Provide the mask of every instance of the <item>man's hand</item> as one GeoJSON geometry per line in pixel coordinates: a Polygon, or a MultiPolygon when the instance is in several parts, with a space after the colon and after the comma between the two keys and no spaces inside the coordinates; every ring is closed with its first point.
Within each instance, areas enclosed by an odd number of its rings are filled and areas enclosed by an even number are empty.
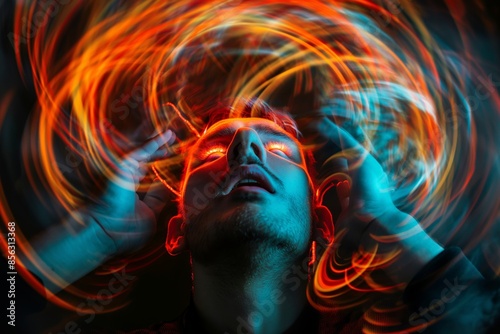
{"type": "MultiPolygon", "coordinates": [[[[322,204],[328,207],[337,218],[335,224],[335,239],[336,247],[341,255],[350,258],[354,252],[361,250],[376,251],[378,255],[385,256],[389,261],[384,267],[384,272],[395,283],[405,286],[423,266],[444,249],[428,236],[415,219],[409,215],[398,210],[391,198],[391,187],[387,176],[379,162],[353,137],[319,109],[311,116],[305,116],[297,122],[304,137],[303,142],[312,149],[316,159],[319,180],[324,182],[321,190],[328,189],[328,184],[334,183],[340,205],[328,202],[333,196],[324,197],[322,204]],[[339,216],[335,212],[340,206],[341,211],[339,216]]],[[[311,105],[311,101],[306,100],[306,104],[311,105]]]]}
{"type": "MultiPolygon", "coordinates": [[[[342,150],[332,161],[336,159],[345,159],[347,169],[344,173],[348,178],[337,183],[337,194],[342,207],[342,211],[336,223],[336,233],[340,249],[344,248],[344,252],[353,252],[361,249],[367,251],[375,252],[382,258],[384,272],[391,280],[395,284],[405,287],[421,268],[441,252],[443,248],[427,235],[418,222],[409,215],[398,210],[390,197],[391,187],[387,176],[379,162],[359,143],[346,131],[332,122],[330,126],[332,140],[337,143],[342,150]]],[[[323,166],[328,168],[329,160],[323,166]]]]}
{"type": "Polygon", "coordinates": [[[109,249],[110,256],[125,252],[132,251],[142,247],[156,230],[156,219],[163,208],[168,194],[164,186],[160,184],[152,185],[142,200],[136,192],[139,182],[145,175],[147,171],[146,164],[150,161],[163,157],[167,154],[167,146],[173,143],[175,135],[169,130],[164,133],[156,136],[148,141],[141,147],[133,151],[123,158],[120,164],[118,173],[109,182],[102,196],[97,203],[87,208],[82,214],[91,216],[95,222],[94,227],[99,240],[109,249]]]}
{"type": "Polygon", "coordinates": [[[329,181],[339,182],[337,189],[344,195],[341,204],[343,209],[349,207],[351,212],[355,212],[359,219],[368,222],[380,216],[387,211],[396,209],[390,196],[390,189],[387,177],[378,161],[358,142],[346,131],[335,123],[328,107],[320,107],[317,98],[317,94],[311,92],[301,94],[295,98],[291,106],[291,111],[302,135],[302,143],[305,149],[311,149],[314,154],[319,181],[323,181],[330,175],[337,173],[338,178],[329,181]]]}
{"type": "Polygon", "coordinates": [[[125,156],[120,163],[115,177],[109,181],[103,194],[97,202],[83,209],[70,213],[64,223],[55,225],[40,235],[31,243],[36,255],[37,261],[32,261],[32,257],[20,259],[26,268],[40,278],[49,292],[56,293],[68,285],[74,282],[117,254],[138,249],[144,245],[155,230],[157,216],[165,205],[168,192],[164,186],[160,184],[151,186],[142,201],[136,192],[136,188],[146,172],[146,163],[166,155],[167,151],[166,145],[170,145],[175,140],[175,136],[170,130],[147,141],[144,145],[125,156]]]}

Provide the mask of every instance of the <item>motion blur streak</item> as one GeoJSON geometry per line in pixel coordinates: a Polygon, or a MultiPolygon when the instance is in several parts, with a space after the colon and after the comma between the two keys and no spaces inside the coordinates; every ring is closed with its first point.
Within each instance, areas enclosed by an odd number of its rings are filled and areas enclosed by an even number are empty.
{"type": "MultiPolygon", "coordinates": [[[[291,97],[313,92],[318,110],[331,116],[357,139],[382,163],[394,188],[393,199],[401,209],[415,216],[431,235],[445,243],[463,232],[469,236],[464,249],[473,249],[493,228],[500,201],[497,195],[481,198],[482,214],[474,213],[479,197],[493,192],[485,178],[474,178],[478,170],[475,162],[481,160],[480,173],[487,176],[497,162],[495,157],[478,157],[478,132],[493,132],[492,126],[479,129],[475,117],[479,106],[471,104],[470,95],[480,83],[487,92],[491,110],[500,110],[495,81],[466,57],[469,53],[466,26],[456,38],[465,46],[462,54],[453,53],[448,45],[433,38],[419,14],[422,10],[409,1],[232,1],[168,1],[140,0],[118,6],[116,1],[73,1],[59,7],[57,13],[44,12],[49,23],[32,27],[41,6],[36,0],[17,7],[14,33],[17,59],[20,72],[25,61],[29,63],[38,100],[29,123],[30,133],[23,148],[24,161],[33,189],[48,191],[67,212],[72,212],[100,192],[103,182],[117,174],[119,160],[152,134],[172,128],[179,139],[173,150],[179,154],[155,162],[155,175],[178,196],[179,176],[170,171],[181,164],[187,148],[205,128],[207,107],[222,101],[258,98],[286,111],[291,97]],[[57,163],[56,142],[61,142],[83,161],[79,177],[70,178],[57,163]],[[480,217],[481,228],[467,227],[480,217]],[[74,30],[72,41],[68,40],[68,30],[74,30]]],[[[320,260],[309,296],[315,307],[343,309],[359,306],[366,291],[390,292],[399,287],[386,287],[371,274],[397,254],[378,254],[377,249],[363,250],[345,263],[339,263],[328,251],[320,260]]],[[[159,254],[143,258],[135,266],[150,264],[159,254]]],[[[500,272],[498,259],[489,259],[492,272],[500,272]]],[[[449,7],[451,17],[458,17],[459,4],[449,7]]],[[[146,178],[138,190],[146,190],[154,178],[146,178]]],[[[7,204],[2,196],[2,216],[6,216],[7,204]]],[[[298,116],[307,118],[312,109],[306,109],[298,116]]],[[[2,101],[2,111],[6,110],[8,101],[2,101]]],[[[495,146],[481,150],[495,152],[495,146]]],[[[379,308],[366,317],[382,312],[379,308]]],[[[318,189],[329,189],[324,183],[318,189]]]]}

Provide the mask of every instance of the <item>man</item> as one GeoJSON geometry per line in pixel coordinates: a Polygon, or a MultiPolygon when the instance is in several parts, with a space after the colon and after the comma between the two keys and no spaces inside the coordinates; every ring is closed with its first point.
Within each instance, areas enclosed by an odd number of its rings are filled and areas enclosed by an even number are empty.
{"type": "MultiPolygon", "coordinates": [[[[429,237],[412,217],[399,211],[392,202],[386,176],[378,162],[344,130],[325,117],[309,123],[304,132],[318,131],[324,142],[323,150],[340,149],[339,159],[326,162],[323,167],[347,166],[335,180],[337,196],[342,211],[334,226],[331,213],[335,204],[325,199],[322,204],[316,177],[312,177],[312,157],[303,150],[294,120],[286,114],[274,110],[259,100],[250,100],[231,109],[229,105],[223,105],[212,111],[212,120],[195,144],[189,148],[179,202],[179,214],[169,220],[166,248],[173,255],[189,250],[192,261],[193,283],[192,305],[178,321],[154,326],[152,330],[168,333],[292,333],[341,331],[358,332],[368,325],[361,319],[340,320],[329,314],[320,314],[308,305],[306,290],[313,282],[312,269],[319,259],[318,249],[328,247],[325,258],[339,256],[350,258],[360,250],[371,252],[387,260],[379,269],[387,279],[385,286],[395,286],[409,298],[408,304],[420,313],[413,313],[401,327],[422,331],[460,305],[455,299],[483,305],[488,310],[492,308],[491,297],[478,293],[472,300],[461,291],[482,282],[482,277],[463,256],[455,251],[446,251],[429,237]],[[425,310],[429,298],[451,301],[445,312],[432,314],[432,308],[425,310]],[[453,304],[448,292],[438,294],[450,280],[456,285],[453,304]],[[407,287],[417,275],[417,280],[407,287]]],[[[61,280],[49,280],[46,272],[34,267],[28,269],[40,277],[49,290],[56,291],[88,272],[107,259],[142,247],[155,229],[156,217],[165,204],[165,189],[155,187],[141,200],[135,192],[136,183],[144,176],[144,163],[166,154],[164,144],[172,143],[174,133],[166,131],[123,159],[121,173],[110,183],[100,202],[73,215],[68,221],[78,231],[74,237],[59,229],[50,239],[46,237],[34,246],[46,268],[61,280]]],[[[468,318],[470,328],[479,329],[484,320],[483,309],[468,318]]],[[[463,326],[456,316],[451,319],[463,326]]]]}

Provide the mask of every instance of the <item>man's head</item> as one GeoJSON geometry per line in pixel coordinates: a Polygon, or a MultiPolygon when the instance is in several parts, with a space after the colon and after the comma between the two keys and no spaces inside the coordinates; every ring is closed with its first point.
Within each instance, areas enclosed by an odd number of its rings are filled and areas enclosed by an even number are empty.
{"type": "Polygon", "coordinates": [[[318,205],[314,199],[314,185],[308,172],[308,160],[298,140],[298,132],[292,119],[286,114],[276,111],[259,101],[252,101],[237,109],[219,108],[214,112],[205,132],[189,150],[179,205],[180,214],[169,221],[167,248],[172,255],[187,247],[197,262],[209,262],[228,251],[237,247],[263,248],[281,251],[295,258],[306,252],[314,236],[319,235],[324,238],[331,238],[331,217],[327,209],[318,205]]]}

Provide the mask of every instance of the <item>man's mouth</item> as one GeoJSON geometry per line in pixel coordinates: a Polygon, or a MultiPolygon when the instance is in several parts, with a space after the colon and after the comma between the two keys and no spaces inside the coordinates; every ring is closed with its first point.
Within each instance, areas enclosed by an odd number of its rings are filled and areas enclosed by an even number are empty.
{"type": "Polygon", "coordinates": [[[260,188],[265,190],[270,193],[274,193],[275,189],[271,182],[266,175],[262,172],[258,166],[241,166],[235,170],[231,174],[232,176],[228,185],[223,192],[225,196],[226,195],[239,188],[260,188]]]}
{"type": "Polygon", "coordinates": [[[246,186],[254,186],[264,188],[258,181],[248,178],[240,180],[238,183],[235,184],[235,185],[232,190],[233,190],[236,188],[246,186]]]}

